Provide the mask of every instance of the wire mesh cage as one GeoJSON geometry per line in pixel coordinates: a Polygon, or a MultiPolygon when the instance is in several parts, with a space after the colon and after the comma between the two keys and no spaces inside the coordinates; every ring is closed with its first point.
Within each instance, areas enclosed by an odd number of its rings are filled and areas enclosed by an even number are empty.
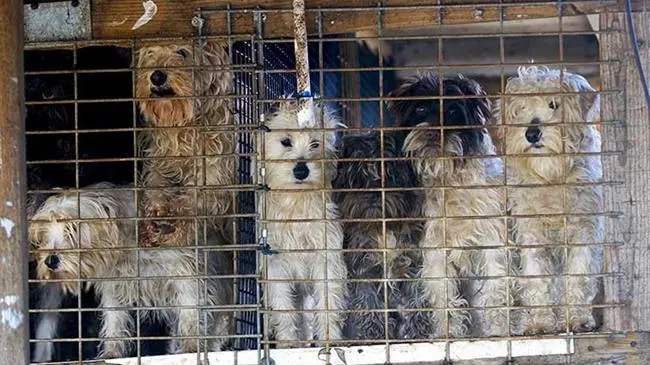
{"type": "Polygon", "coordinates": [[[629,153],[630,129],[644,127],[620,105],[626,85],[615,74],[625,57],[603,47],[623,38],[622,15],[600,3],[540,1],[523,6],[515,3],[330,6],[308,8],[304,14],[309,35],[307,66],[312,94],[300,94],[292,8],[203,7],[192,10],[192,37],[28,44],[25,51],[26,140],[30,258],[30,350],[32,363],[89,363],[100,357],[110,364],[191,363],[304,364],[462,363],[481,360],[491,363],[583,363],[594,358],[593,343],[639,328],[625,316],[633,302],[628,263],[637,253],[626,245],[635,211],[619,199],[634,190],[620,162],[629,153]],[[315,99],[314,118],[304,123],[301,104],[315,99]],[[523,21],[532,9],[553,15],[523,21]]]}

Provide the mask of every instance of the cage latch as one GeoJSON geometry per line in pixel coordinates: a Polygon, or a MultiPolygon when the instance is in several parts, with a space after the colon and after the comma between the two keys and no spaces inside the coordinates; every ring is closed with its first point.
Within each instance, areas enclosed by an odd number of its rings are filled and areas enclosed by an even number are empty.
{"type": "Polygon", "coordinates": [[[259,250],[263,255],[267,256],[274,255],[278,254],[278,252],[272,249],[268,242],[267,235],[268,237],[268,232],[266,228],[265,227],[262,231],[262,235],[260,239],[259,246],[259,250]]]}
{"type": "Polygon", "coordinates": [[[263,124],[261,124],[256,128],[262,131],[263,132],[271,132],[271,129],[267,126],[263,124]]]}

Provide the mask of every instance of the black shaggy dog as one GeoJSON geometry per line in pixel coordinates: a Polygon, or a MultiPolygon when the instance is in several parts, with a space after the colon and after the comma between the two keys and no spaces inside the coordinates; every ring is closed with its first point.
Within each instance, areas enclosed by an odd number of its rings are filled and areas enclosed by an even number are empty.
{"type": "MultiPolygon", "coordinates": [[[[26,109],[26,128],[28,132],[49,132],[45,134],[27,134],[26,139],[26,161],[48,161],[48,163],[31,163],[27,165],[27,181],[29,190],[48,189],[67,186],[74,184],[75,172],[75,163],[54,162],[75,159],[75,139],[73,133],[51,133],[61,130],[74,130],[74,105],[58,103],[56,104],[40,104],[28,105],[26,109]]],[[[25,78],[25,101],[43,103],[64,101],[73,99],[73,80],[67,75],[30,75],[25,78]]],[[[28,198],[28,215],[33,214],[40,204],[47,198],[47,194],[37,193],[29,193],[28,198]]]]}
{"type": "Polygon", "coordinates": [[[505,188],[493,188],[503,184],[503,164],[496,154],[496,149],[484,124],[491,119],[491,108],[485,93],[476,81],[461,76],[439,79],[436,75],[426,74],[405,82],[391,96],[398,98],[388,107],[402,127],[409,127],[402,151],[410,157],[418,178],[424,188],[423,213],[426,220],[420,246],[423,251],[422,277],[424,285],[423,297],[435,308],[448,308],[448,323],[442,310],[433,311],[432,316],[436,330],[431,337],[449,336],[465,337],[470,329],[477,336],[502,336],[508,333],[507,311],[501,308],[513,302],[507,296],[508,281],[500,278],[507,274],[507,250],[494,247],[506,245],[506,225],[502,217],[506,215],[505,188]],[[468,312],[467,305],[473,308],[468,312]]]}
{"type": "MultiPolygon", "coordinates": [[[[347,338],[363,340],[398,339],[424,339],[430,332],[431,321],[426,319],[427,313],[413,310],[427,306],[426,302],[420,301],[422,289],[417,281],[403,280],[416,278],[421,270],[422,256],[417,248],[422,232],[423,222],[411,220],[397,220],[403,218],[413,218],[419,216],[422,199],[421,192],[407,189],[418,187],[418,180],[408,161],[392,160],[384,161],[382,170],[382,141],[378,131],[366,134],[349,135],[342,138],[339,157],[350,161],[339,161],[337,177],[333,183],[334,189],[365,189],[354,191],[339,191],[334,194],[343,219],[367,219],[359,222],[349,221],[344,223],[344,248],[356,250],[345,253],[350,280],[350,309],[356,311],[349,315],[345,331],[347,338]],[[360,161],[355,159],[378,159],[374,161],[360,161]],[[389,279],[386,284],[381,279],[389,279]],[[399,311],[408,308],[412,311],[399,311]],[[382,188],[388,189],[382,194],[382,188]],[[380,249],[386,249],[385,254],[380,249]]],[[[398,133],[385,133],[383,137],[383,158],[400,158],[404,136],[398,133]]]]}

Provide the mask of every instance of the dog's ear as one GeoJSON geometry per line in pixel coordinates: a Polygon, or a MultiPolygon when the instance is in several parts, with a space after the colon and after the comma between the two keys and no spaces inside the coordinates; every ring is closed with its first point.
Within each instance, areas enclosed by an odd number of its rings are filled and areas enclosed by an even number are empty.
{"type": "Polygon", "coordinates": [[[474,80],[466,78],[459,75],[459,87],[464,95],[472,96],[475,98],[468,98],[467,101],[471,109],[476,111],[473,116],[473,117],[477,118],[476,124],[483,124],[492,119],[492,109],[490,101],[487,97],[487,93],[482,88],[480,84],[474,80]]]}
{"type": "Polygon", "coordinates": [[[190,46],[178,47],[176,51],[185,58],[192,58],[192,51],[195,51],[194,56],[195,54],[194,65],[227,65],[231,63],[228,54],[228,50],[225,42],[217,40],[209,40],[199,44],[195,44],[194,49],[190,46]]]}
{"type": "Polygon", "coordinates": [[[585,124],[585,122],[590,123],[596,119],[600,110],[600,100],[599,96],[584,77],[578,75],[565,72],[563,76],[562,85],[562,91],[580,93],[579,95],[572,96],[568,96],[568,100],[577,100],[577,103],[572,101],[569,108],[565,109],[564,113],[569,122],[578,122],[575,125],[571,124],[566,127],[566,131],[570,144],[566,147],[571,150],[575,149],[580,151],[581,145],[591,145],[597,137],[597,132],[593,125],[585,124]]]}
{"type": "Polygon", "coordinates": [[[280,110],[281,104],[283,102],[279,101],[275,101],[275,102],[270,103],[269,102],[267,111],[264,113],[266,117],[268,117],[276,113],[280,110]]]}
{"type": "MultiPolygon", "coordinates": [[[[388,93],[387,97],[402,97],[408,94],[409,91],[413,84],[411,81],[403,80],[399,80],[398,83],[400,86],[388,93]]],[[[394,115],[399,118],[403,111],[406,100],[391,100],[387,102],[387,107],[388,111],[394,115]]]]}
{"type": "MultiPolygon", "coordinates": [[[[388,103],[388,111],[395,116],[398,126],[402,127],[406,126],[413,127],[418,124],[426,121],[435,124],[439,123],[439,100],[393,100],[388,103]]],[[[405,97],[439,96],[440,90],[439,84],[443,81],[438,75],[431,73],[427,73],[401,83],[399,87],[388,94],[391,97],[405,97]]]]}
{"type": "Polygon", "coordinates": [[[578,103],[581,120],[588,122],[593,122],[599,114],[600,108],[600,96],[596,92],[596,91],[583,76],[565,72],[563,76],[562,85],[564,91],[580,93],[578,96],[578,103]]]}

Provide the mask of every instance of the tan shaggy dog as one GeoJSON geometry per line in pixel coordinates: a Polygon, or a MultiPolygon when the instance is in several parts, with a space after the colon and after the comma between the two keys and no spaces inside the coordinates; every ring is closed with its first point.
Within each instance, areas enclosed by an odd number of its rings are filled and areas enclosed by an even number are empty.
{"type": "Polygon", "coordinates": [[[137,98],[149,98],[139,101],[139,109],[147,127],[155,127],[155,130],[147,130],[142,134],[144,155],[147,159],[143,168],[143,183],[146,188],[141,206],[144,217],[177,217],[169,219],[145,221],[141,242],[142,246],[183,246],[192,245],[196,229],[194,220],[180,217],[205,216],[221,216],[221,218],[209,217],[208,221],[218,228],[226,239],[232,240],[230,232],[230,220],[222,216],[232,213],[234,195],[222,188],[236,183],[235,131],[231,127],[235,121],[230,100],[224,97],[232,94],[233,74],[223,68],[232,64],[224,43],[209,41],[201,45],[180,45],[144,47],[139,50],[136,92],[137,98]]]}
{"type": "Polygon", "coordinates": [[[337,128],[338,122],[326,113],[322,117],[320,108],[316,108],[316,125],[299,125],[296,102],[287,100],[280,103],[279,107],[268,119],[267,126],[271,131],[264,133],[263,144],[266,182],[271,191],[264,195],[263,205],[266,218],[271,221],[268,225],[268,243],[278,254],[269,256],[266,262],[269,282],[265,289],[266,304],[274,311],[289,311],[304,310],[306,313],[284,312],[271,312],[269,320],[270,329],[275,335],[279,347],[302,346],[292,341],[341,340],[342,315],[340,311],[346,309],[347,289],[343,281],[348,275],[341,250],[343,243],[343,231],[337,208],[329,192],[323,192],[322,189],[330,189],[335,167],[333,163],[320,160],[334,156],[334,131],[325,131],[321,128],[337,128]]]}
{"type": "Polygon", "coordinates": [[[515,244],[520,246],[520,278],[518,282],[518,295],[522,305],[535,307],[522,312],[522,333],[537,334],[564,330],[567,325],[565,318],[567,313],[569,331],[587,331],[596,328],[596,323],[590,306],[598,292],[598,277],[593,277],[603,271],[602,253],[603,227],[601,187],[597,185],[602,177],[600,134],[592,123],[599,112],[598,94],[581,75],[534,66],[520,68],[517,75],[507,82],[505,93],[522,95],[506,97],[498,110],[497,120],[505,122],[505,138],[509,203],[512,216],[512,236],[515,244]],[[567,95],[526,95],[526,94],[574,93],[567,95]],[[568,304],[570,309],[552,307],[563,303],[568,304]],[[559,247],[555,245],[569,245],[567,249],[559,247]]]}
{"type": "Polygon", "coordinates": [[[135,234],[135,193],[131,190],[113,190],[117,187],[108,183],[99,183],[80,193],[64,193],[49,197],[35,214],[28,230],[30,243],[39,251],[36,255],[38,279],[71,280],[62,282],[62,289],[75,295],[80,292],[77,278],[94,287],[99,299],[101,309],[100,356],[108,358],[129,356],[132,341],[112,338],[130,337],[135,335],[135,323],[127,308],[140,308],[142,321],[158,318],[168,325],[172,335],[186,338],[171,340],[167,348],[170,353],[197,352],[199,341],[191,336],[222,336],[208,341],[211,350],[221,350],[232,329],[232,312],[200,310],[196,306],[232,305],[232,282],[228,279],[215,278],[219,275],[230,275],[232,266],[230,255],[223,251],[177,248],[136,251],[137,245],[135,234]],[[208,279],[194,279],[200,275],[208,276],[208,279]],[[165,307],[161,309],[149,309],[145,307],[165,307]]]}

